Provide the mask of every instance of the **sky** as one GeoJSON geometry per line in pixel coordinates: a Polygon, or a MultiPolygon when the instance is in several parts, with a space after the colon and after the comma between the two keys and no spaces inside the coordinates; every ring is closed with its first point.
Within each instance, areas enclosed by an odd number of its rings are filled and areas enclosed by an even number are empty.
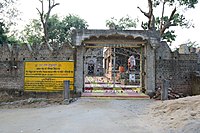
{"type": "MultiPolygon", "coordinates": [[[[59,3],[60,3],[60,5],[53,8],[51,15],[53,14],[57,14],[61,17],[65,16],[69,14],[75,14],[79,16],[87,21],[89,25],[89,29],[107,29],[106,25],[106,20],[111,19],[109,18],[114,17],[118,19],[127,15],[134,19],[134,18],[138,18],[140,22],[145,21],[147,21],[147,19],[137,8],[138,6],[145,11],[148,11],[148,5],[147,0],[97,0],[54,0],[59,3]]],[[[187,19],[193,20],[193,24],[194,22],[195,28],[186,29],[178,28],[174,28],[177,35],[176,41],[172,44],[171,48],[173,49],[186,42],[189,40],[194,41],[196,41],[196,43],[200,44],[200,37],[198,36],[200,29],[200,16],[198,15],[200,11],[200,2],[196,7],[195,9],[190,9],[184,12],[184,16],[185,15],[187,19]]],[[[39,0],[19,0],[19,8],[22,13],[21,14],[21,21],[19,22],[19,26],[23,26],[28,23],[31,19],[35,18],[39,19],[39,16],[36,9],[38,7],[40,10],[41,6],[39,0]]],[[[159,8],[153,11],[157,15],[161,15],[161,11],[159,8]]],[[[170,14],[172,9],[166,10],[166,14],[170,14]]],[[[137,29],[141,29],[139,24],[138,23],[137,29]]]]}

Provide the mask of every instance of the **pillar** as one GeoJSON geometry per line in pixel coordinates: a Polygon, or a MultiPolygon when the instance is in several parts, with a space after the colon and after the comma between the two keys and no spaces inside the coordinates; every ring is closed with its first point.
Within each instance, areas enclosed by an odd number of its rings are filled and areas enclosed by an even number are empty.
{"type": "Polygon", "coordinates": [[[150,43],[146,45],[146,61],[145,63],[146,67],[146,71],[145,84],[146,94],[150,95],[151,96],[155,93],[156,79],[156,55],[155,50],[159,45],[158,40],[153,38],[151,38],[149,42],[150,43]]]}
{"type": "Polygon", "coordinates": [[[79,46],[78,48],[77,46],[76,57],[76,64],[75,68],[76,66],[75,73],[75,88],[77,93],[80,94],[83,92],[84,82],[84,59],[83,55],[84,57],[84,52],[85,48],[83,46],[79,46]]]}

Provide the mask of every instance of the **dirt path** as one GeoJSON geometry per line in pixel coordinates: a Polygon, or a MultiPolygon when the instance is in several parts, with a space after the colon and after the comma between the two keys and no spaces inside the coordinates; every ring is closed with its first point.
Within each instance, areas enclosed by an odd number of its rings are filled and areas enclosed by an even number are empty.
{"type": "Polygon", "coordinates": [[[16,105],[10,105],[0,106],[0,133],[199,133],[200,129],[200,96],[195,96],[172,100],[165,101],[143,100],[108,100],[86,99],[82,98],[68,105],[56,105],[57,103],[46,101],[41,101],[38,99],[33,99],[24,100],[30,102],[22,102],[23,100],[16,105]],[[41,102],[36,102],[35,100],[39,100],[41,102]]]}
{"type": "Polygon", "coordinates": [[[42,108],[13,109],[0,109],[0,132],[3,133],[153,133],[160,132],[160,130],[155,128],[157,126],[148,124],[144,117],[146,112],[145,109],[154,101],[148,100],[105,100],[83,99],[79,99],[79,100],[69,105],[60,105],[42,108]]]}

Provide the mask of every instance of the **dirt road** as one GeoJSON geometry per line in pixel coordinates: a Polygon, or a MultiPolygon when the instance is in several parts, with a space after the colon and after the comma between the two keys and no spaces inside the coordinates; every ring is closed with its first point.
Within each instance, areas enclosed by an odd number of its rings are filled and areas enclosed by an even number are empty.
{"type": "Polygon", "coordinates": [[[56,105],[57,103],[38,100],[31,99],[25,100],[30,102],[14,102],[21,104],[14,105],[10,105],[0,106],[0,133],[199,133],[200,129],[200,96],[195,96],[172,100],[165,101],[143,100],[108,100],[86,99],[81,99],[68,105],[56,105]],[[36,102],[37,100],[41,102],[36,102]]]}
{"type": "Polygon", "coordinates": [[[155,133],[161,131],[153,125],[148,124],[144,119],[145,113],[145,109],[154,101],[148,100],[105,100],[83,99],[79,99],[79,100],[69,105],[58,105],[49,107],[41,108],[12,109],[0,109],[0,133],[155,133]]]}

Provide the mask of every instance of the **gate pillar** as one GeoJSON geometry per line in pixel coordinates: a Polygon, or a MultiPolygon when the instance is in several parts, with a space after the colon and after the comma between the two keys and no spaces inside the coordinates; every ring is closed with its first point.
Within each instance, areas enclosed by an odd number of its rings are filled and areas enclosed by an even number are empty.
{"type": "Polygon", "coordinates": [[[80,94],[83,92],[84,82],[84,60],[83,56],[84,56],[85,47],[83,46],[79,46],[77,47],[76,56],[76,63],[75,68],[76,66],[75,71],[75,85],[76,91],[79,95],[80,94]]]}
{"type": "Polygon", "coordinates": [[[155,53],[156,54],[155,50],[159,47],[159,42],[158,40],[154,38],[150,38],[149,40],[149,44],[146,45],[146,59],[145,64],[146,68],[145,83],[146,94],[150,95],[151,97],[155,91],[156,81],[156,70],[155,72],[156,64],[156,57],[155,53]]]}

